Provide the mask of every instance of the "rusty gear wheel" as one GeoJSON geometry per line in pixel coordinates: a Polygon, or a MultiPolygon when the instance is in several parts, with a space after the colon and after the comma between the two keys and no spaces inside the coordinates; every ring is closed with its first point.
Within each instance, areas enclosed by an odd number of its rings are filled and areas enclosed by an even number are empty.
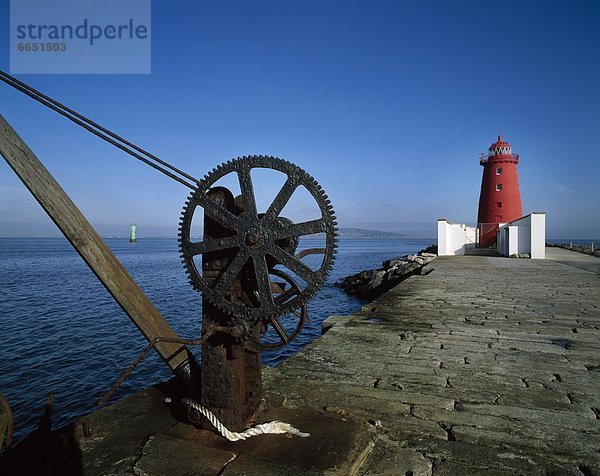
{"type": "Polygon", "coordinates": [[[325,281],[333,265],[337,244],[336,220],[330,201],[319,184],[307,173],[298,166],[278,158],[265,156],[248,156],[226,162],[207,174],[190,196],[184,207],[180,223],[179,243],[182,260],[194,289],[201,291],[210,302],[229,315],[244,319],[252,326],[275,317],[289,314],[305,305],[325,281]],[[273,169],[286,175],[286,180],[265,213],[258,213],[251,174],[251,170],[257,168],[273,169]],[[320,218],[299,223],[294,223],[279,215],[297,189],[302,186],[309,192],[320,212],[320,218]],[[228,174],[236,174],[239,182],[244,213],[237,215],[228,210],[223,201],[214,200],[207,194],[213,185],[228,174]],[[195,213],[204,213],[228,232],[224,237],[194,240],[191,235],[191,224],[195,213]],[[194,258],[212,253],[227,251],[232,256],[217,279],[209,279],[203,276],[194,258]],[[256,290],[253,303],[232,302],[229,296],[232,283],[237,278],[254,280],[256,290]],[[295,291],[274,297],[269,274],[275,266],[284,270],[296,284],[295,291]],[[325,235],[325,247],[303,251],[293,255],[299,237],[321,233],[325,235]],[[316,268],[303,263],[302,258],[309,254],[322,254],[321,264],[316,268]]]}
{"type": "MultiPolygon", "coordinates": [[[[308,313],[306,305],[302,304],[298,309],[287,315],[277,317],[273,316],[258,323],[261,327],[260,332],[260,340],[255,342],[252,338],[248,339],[248,345],[255,350],[271,350],[280,348],[286,345],[290,342],[298,335],[308,318],[308,313]],[[270,335],[266,334],[270,327],[274,332],[270,335]]],[[[289,275],[278,269],[272,269],[269,274],[275,278],[271,280],[271,289],[274,296],[274,301],[285,300],[286,296],[292,295],[300,292],[299,287],[289,275]]],[[[249,332],[249,335],[256,335],[255,333],[249,332]]]]}

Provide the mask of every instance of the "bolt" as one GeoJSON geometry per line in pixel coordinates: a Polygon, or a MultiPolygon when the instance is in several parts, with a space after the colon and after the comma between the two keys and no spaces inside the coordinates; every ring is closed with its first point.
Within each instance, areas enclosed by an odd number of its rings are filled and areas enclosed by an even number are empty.
{"type": "Polygon", "coordinates": [[[229,332],[232,337],[237,338],[241,338],[245,337],[248,333],[249,332],[247,327],[244,322],[240,322],[231,327],[231,328],[229,332]]]}
{"type": "Polygon", "coordinates": [[[252,232],[251,232],[246,235],[246,243],[249,245],[254,245],[258,242],[260,238],[256,233],[252,232]]]}

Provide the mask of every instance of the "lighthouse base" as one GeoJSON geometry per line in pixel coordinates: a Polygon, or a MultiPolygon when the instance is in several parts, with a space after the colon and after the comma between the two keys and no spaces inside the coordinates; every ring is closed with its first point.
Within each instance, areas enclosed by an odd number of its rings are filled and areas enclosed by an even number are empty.
{"type": "Polygon", "coordinates": [[[479,238],[479,242],[478,246],[481,248],[486,248],[495,247],[497,243],[497,235],[499,227],[499,224],[483,224],[479,223],[478,226],[479,238]]]}

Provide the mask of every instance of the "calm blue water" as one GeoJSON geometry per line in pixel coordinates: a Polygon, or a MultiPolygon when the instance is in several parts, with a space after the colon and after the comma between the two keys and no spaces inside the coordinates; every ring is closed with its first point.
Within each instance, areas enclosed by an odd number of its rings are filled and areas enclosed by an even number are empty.
{"type": "MultiPolygon", "coordinates": [[[[54,393],[53,424],[56,429],[95,409],[95,403],[145,347],[146,341],[65,239],[22,239],[0,238],[0,391],[10,402],[14,410],[17,440],[36,427],[48,393],[54,393]]],[[[106,239],[108,245],[180,336],[186,338],[198,338],[200,333],[201,296],[190,287],[180,261],[175,239],[142,239],[136,244],[131,244],[125,239],[106,239]]],[[[364,269],[378,267],[383,260],[415,252],[431,244],[432,240],[347,240],[341,241],[334,269],[328,281],[309,304],[310,321],[292,343],[282,349],[263,353],[263,363],[274,366],[320,335],[321,322],[330,315],[352,313],[364,303],[333,286],[335,281],[364,269]]],[[[111,402],[170,377],[170,371],[155,354],[150,354],[113,397],[111,402]]]]}

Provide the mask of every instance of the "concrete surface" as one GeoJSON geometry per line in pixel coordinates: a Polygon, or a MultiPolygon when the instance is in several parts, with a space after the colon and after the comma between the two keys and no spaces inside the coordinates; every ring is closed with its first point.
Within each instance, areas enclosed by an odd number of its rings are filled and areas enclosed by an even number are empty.
{"type": "Polygon", "coordinates": [[[265,385],[285,397],[286,407],[310,408],[361,420],[381,421],[377,443],[358,474],[423,475],[542,474],[600,475],[600,275],[548,260],[534,260],[476,256],[438,258],[428,266],[435,268],[429,275],[411,277],[353,316],[335,316],[327,325],[332,327],[324,336],[281,365],[266,372],[265,385]]]}
{"type": "Polygon", "coordinates": [[[546,258],[560,263],[579,268],[592,272],[600,274],[600,258],[596,256],[585,254],[556,247],[546,247],[546,258]]]}
{"type": "Polygon", "coordinates": [[[256,424],[277,420],[289,423],[304,432],[310,433],[310,437],[305,438],[289,435],[260,435],[244,441],[230,442],[211,430],[202,430],[184,422],[185,414],[181,406],[164,403],[165,396],[171,398],[173,402],[179,402],[183,396],[175,380],[143,391],[89,415],[87,419],[93,434],[84,438],[81,425],[75,425],[47,434],[35,434],[13,451],[0,455],[0,475],[76,475],[97,476],[120,475],[157,476],[274,475],[341,475],[354,474],[372,448],[375,429],[369,423],[307,408],[284,409],[274,401],[259,417],[256,424]]]}

